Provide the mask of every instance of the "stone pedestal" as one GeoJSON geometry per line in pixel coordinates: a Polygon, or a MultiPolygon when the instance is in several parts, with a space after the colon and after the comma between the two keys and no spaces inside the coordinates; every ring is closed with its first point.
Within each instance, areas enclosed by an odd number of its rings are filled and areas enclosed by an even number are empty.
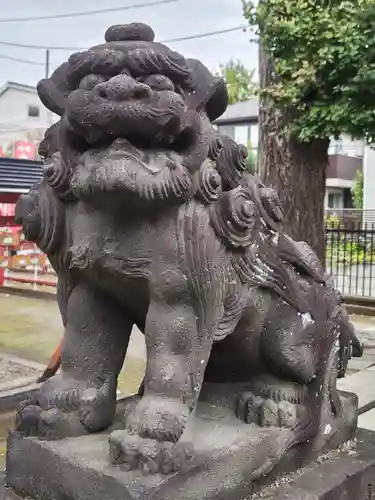
{"type": "MultiPolygon", "coordinates": [[[[269,474],[253,481],[251,475],[255,469],[264,463],[265,457],[272,457],[274,446],[283,430],[273,427],[261,429],[256,426],[239,422],[228,409],[205,403],[200,405],[191,427],[187,429],[186,436],[193,443],[197,460],[192,468],[169,475],[155,474],[146,474],[141,471],[127,471],[121,466],[112,466],[109,461],[108,433],[71,438],[58,441],[41,441],[34,438],[24,438],[19,432],[11,432],[8,442],[6,482],[9,488],[8,493],[43,500],[187,500],[236,500],[252,498],[280,499],[284,498],[309,499],[332,498],[323,495],[330,491],[347,491],[346,481],[350,487],[364,481],[362,490],[368,487],[375,462],[375,436],[359,434],[357,445],[333,452],[328,451],[352,438],[355,427],[356,396],[342,393],[341,397],[346,417],[332,433],[322,432],[327,436],[323,445],[322,435],[312,443],[296,447],[286,453],[269,474]],[[294,496],[280,496],[280,483],[287,493],[294,496]],[[307,496],[298,496],[298,491],[305,489],[307,496]],[[279,489],[273,487],[274,480],[279,489]]],[[[347,496],[348,499],[363,500],[360,496],[347,496]]]]}
{"type": "MultiPolygon", "coordinates": [[[[287,474],[255,492],[241,497],[234,493],[230,496],[209,496],[204,492],[205,480],[201,487],[201,496],[197,496],[195,492],[191,495],[185,489],[185,495],[178,498],[191,499],[211,498],[216,499],[229,498],[233,500],[243,499],[252,500],[372,500],[375,494],[375,433],[358,429],[354,443],[350,446],[345,446],[338,451],[333,451],[319,457],[314,461],[293,473],[287,474]]],[[[78,463],[66,463],[55,458],[50,464],[43,462],[40,466],[40,472],[35,477],[21,478],[26,469],[21,469],[17,475],[14,470],[8,477],[8,482],[17,482],[21,487],[21,483],[31,491],[39,491],[41,499],[51,500],[56,498],[88,500],[95,499],[118,499],[127,500],[131,497],[127,494],[123,480],[127,475],[117,470],[109,470],[107,464],[94,459],[82,470],[78,463]],[[67,493],[55,497],[60,488],[67,493]],[[93,464],[96,469],[90,469],[93,464]]],[[[0,500],[20,500],[24,492],[19,490],[19,496],[12,489],[6,488],[3,475],[0,475],[0,500]]],[[[138,491],[136,498],[154,498],[143,496],[142,483],[153,480],[137,477],[133,486],[133,491],[138,491]]],[[[165,500],[175,498],[173,488],[164,496],[165,500]]],[[[158,489],[158,479],[154,479],[155,493],[158,489]]],[[[35,462],[41,455],[34,457],[35,462]]]]}
{"type": "Polygon", "coordinates": [[[370,500],[375,498],[375,432],[359,429],[352,443],[321,456],[301,469],[276,481],[269,486],[262,489],[259,493],[249,496],[247,500],[351,500],[370,500]]]}

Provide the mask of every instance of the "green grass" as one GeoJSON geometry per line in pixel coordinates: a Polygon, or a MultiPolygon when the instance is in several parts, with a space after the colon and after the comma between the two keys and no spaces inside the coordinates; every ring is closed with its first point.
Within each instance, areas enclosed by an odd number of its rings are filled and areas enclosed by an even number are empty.
{"type": "Polygon", "coordinates": [[[57,346],[63,334],[63,329],[57,305],[54,301],[47,301],[0,294],[0,351],[16,354],[27,359],[43,363],[47,362],[49,358],[57,346]]]}
{"type": "MultiPolygon", "coordinates": [[[[24,358],[45,364],[49,359],[63,336],[63,329],[57,305],[54,301],[46,301],[39,299],[33,299],[14,296],[8,296],[0,294],[0,352],[12,353],[24,358]]],[[[124,364],[124,369],[119,379],[119,388],[125,395],[136,391],[143,376],[144,368],[144,362],[130,357],[124,364]]]]}

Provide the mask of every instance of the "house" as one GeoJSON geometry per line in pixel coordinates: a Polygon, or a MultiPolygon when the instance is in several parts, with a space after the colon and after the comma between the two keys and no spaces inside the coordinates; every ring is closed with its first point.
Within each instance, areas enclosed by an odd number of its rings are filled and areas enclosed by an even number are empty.
{"type": "MultiPolygon", "coordinates": [[[[327,168],[327,173],[325,207],[328,209],[333,209],[338,210],[348,208],[353,208],[351,192],[357,171],[361,169],[364,153],[365,146],[363,141],[353,141],[347,136],[343,135],[337,140],[332,140],[329,149],[329,164],[327,168]]],[[[259,132],[258,122],[259,110],[259,106],[257,98],[247,101],[230,105],[222,116],[214,122],[220,131],[229,136],[238,142],[250,146],[255,154],[258,148],[259,132]]]]}
{"type": "Polygon", "coordinates": [[[44,107],[40,101],[35,87],[19,83],[11,82],[7,82],[0,90],[0,156],[33,159],[37,159],[37,145],[43,137],[45,131],[58,117],[44,107]]]}
{"type": "Polygon", "coordinates": [[[230,137],[240,144],[250,145],[255,152],[258,146],[258,135],[259,137],[258,123],[259,107],[257,99],[247,101],[229,105],[223,115],[215,121],[215,123],[220,131],[222,133],[230,137]]]}

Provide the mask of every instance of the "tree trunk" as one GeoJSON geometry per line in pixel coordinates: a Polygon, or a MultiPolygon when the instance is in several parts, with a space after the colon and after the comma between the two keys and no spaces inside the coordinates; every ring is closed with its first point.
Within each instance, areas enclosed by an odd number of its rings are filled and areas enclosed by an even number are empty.
{"type": "MultiPolygon", "coordinates": [[[[287,234],[297,241],[306,241],[324,263],[325,248],[324,217],[324,203],[329,140],[316,139],[306,144],[288,136],[285,132],[285,125],[287,118],[268,104],[266,99],[262,98],[260,103],[259,124],[260,135],[259,140],[260,147],[258,163],[259,173],[265,185],[272,187],[278,192],[283,206],[285,220],[284,227],[287,234]]],[[[260,51],[260,61],[259,68],[261,89],[266,87],[276,78],[272,62],[262,49],[260,51]]]]}

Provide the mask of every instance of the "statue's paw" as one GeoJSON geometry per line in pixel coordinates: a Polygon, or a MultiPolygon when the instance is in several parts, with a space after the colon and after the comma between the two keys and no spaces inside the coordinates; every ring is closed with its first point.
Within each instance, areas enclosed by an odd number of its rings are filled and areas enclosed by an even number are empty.
{"type": "Polygon", "coordinates": [[[107,428],[112,424],[116,409],[116,392],[114,388],[109,386],[106,382],[98,387],[86,381],[79,381],[59,375],[50,379],[43,384],[38,395],[32,400],[25,401],[20,407],[16,420],[16,429],[28,436],[36,436],[47,439],[57,439],[82,435],[103,430],[107,428]]]}
{"type": "Polygon", "coordinates": [[[271,399],[264,398],[251,392],[248,392],[241,395],[238,402],[237,415],[239,418],[247,423],[254,423],[262,427],[273,426],[291,428],[297,421],[297,405],[287,401],[281,401],[277,402],[271,399]]]}
{"type": "Polygon", "coordinates": [[[99,388],[89,388],[82,392],[80,399],[80,403],[79,410],[80,420],[88,432],[98,432],[107,429],[113,422],[116,411],[116,392],[111,391],[104,385],[99,388]]]}
{"type": "Polygon", "coordinates": [[[190,413],[189,408],[178,400],[148,395],[143,397],[137,405],[134,411],[129,414],[126,419],[126,428],[131,433],[135,433],[144,438],[154,439],[158,441],[168,441],[176,443],[182,434],[187,423],[190,413]]]}
{"type": "Polygon", "coordinates": [[[17,414],[15,426],[16,430],[27,436],[37,437],[41,439],[54,440],[70,437],[75,437],[88,433],[83,425],[77,413],[65,413],[55,408],[47,410],[43,410],[39,405],[22,405],[17,414]]]}
{"type": "Polygon", "coordinates": [[[355,338],[352,343],[352,357],[361,357],[363,356],[364,348],[364,344],[357,338],[355,338]]]}
{"type": "Polygon", "coordinates": [[[168,474],[179,471],[187,471],[197,465],[192,445],[188,443],[181,443],[161,442],[156,440],[144,438],[136,434],[131,434],[126,431],[115,431],[111,433],[109,440],[110,454],[110,460],[113,465],[121,465],[124,470],[132,470],[137,469],[141,470],[146,474],[153,474],[157,473],[168,474]]]}
{"type": "Polygon", "coordinates": [[[33,437],[38,436],[39,430],[38,432],[39,427],[40,417],[42,410],[37,404],[31,404],[33,403],[28,401],[21,404],[16,415],[15,424],[15,429],[21,433],[26,436],[33,437]]]}
{"type": "Polygon", "coordinates": [[[88,432],[81,420],[78,412],[65,413],[56,408],[41,412],[38,430],[38,437],[42,439],[52,440],[56,440],[69,437],[76,437],[87,434],[88,432]]]}
{"type": "Polygon", "coordinates": [[[112,423],[115,415],[116,407],[116,380],[106,380],[100,384],[96,382],[92,382],[88,380],[78,380],[62,376],[59,377],[54,377],[42,385],[39,398],[41,406],[46,410],[53,408],[57,408],[64,413],[77,413],[82,424],[88,432],[96,432],[101,431],[109,427],[112,423]]]}

